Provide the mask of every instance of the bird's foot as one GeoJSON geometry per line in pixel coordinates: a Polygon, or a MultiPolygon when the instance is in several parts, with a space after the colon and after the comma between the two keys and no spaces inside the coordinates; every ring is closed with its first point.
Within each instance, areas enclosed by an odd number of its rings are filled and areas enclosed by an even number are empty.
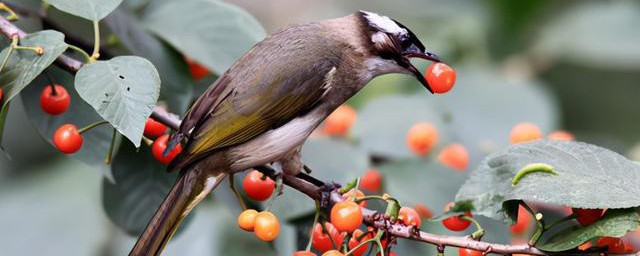
{"type": "Polygon", "coordinates": [[[323,181],[323,185],[320,186],[320,195],[321,193],[320,206],[322,208],[327,208],[330,206],[331,198],[331,194],[332,192],[340,187],[341,186],[335,183],[324,183],[323,181]]]}

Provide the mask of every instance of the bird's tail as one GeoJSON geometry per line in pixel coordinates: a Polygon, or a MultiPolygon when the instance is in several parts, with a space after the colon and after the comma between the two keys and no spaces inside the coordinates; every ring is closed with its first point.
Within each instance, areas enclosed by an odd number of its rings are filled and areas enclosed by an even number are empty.
{"type": "Polygon", "coordinates": [[[128,256],[156,256],[160,254],[167,243],[171,238],[178,228],[182,221],[195,206],[207,195],[226,177],[226,173],[222,172],[218,173],[212,173],[198,168],[182,172],[174,185],[149,222],[128,256]]]}

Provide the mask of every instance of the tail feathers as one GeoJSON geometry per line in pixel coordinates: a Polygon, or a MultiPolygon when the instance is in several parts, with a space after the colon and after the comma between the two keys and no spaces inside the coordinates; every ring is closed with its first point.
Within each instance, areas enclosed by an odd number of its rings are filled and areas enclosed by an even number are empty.
{"type": "Polygon", "coordinates": [[[226,173],[220,173],[215,175],[210,172],[193,169],[182,173],[150,221],[128,256],[156,256],[160,254],[167,243],[176,231],[183,220],[196,205],[207,195],[226,177],[226,173]]]}

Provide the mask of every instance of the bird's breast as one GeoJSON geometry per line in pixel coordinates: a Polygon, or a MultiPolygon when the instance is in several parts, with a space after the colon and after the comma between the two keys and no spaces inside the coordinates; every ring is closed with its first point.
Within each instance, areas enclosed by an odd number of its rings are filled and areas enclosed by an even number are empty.
{"type": "Polygon", "coordinates": [[[322,120],[322,116],[313,113],[313,111],[303,116],[295,118],[283,125],[260,135],[240,145],[230,148],[226,153],[227,158],[231,165],[232,172],[241,171],[280,160],[291,151],[304,143],[304,142],[322,120]]]}

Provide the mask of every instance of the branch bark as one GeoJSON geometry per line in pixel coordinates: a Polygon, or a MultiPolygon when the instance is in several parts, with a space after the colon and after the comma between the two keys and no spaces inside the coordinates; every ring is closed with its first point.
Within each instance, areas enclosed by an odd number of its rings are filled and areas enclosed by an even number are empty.
{"type": "MultiPolygon", "coordinates": [[[[449,236],[439,235],[416,230],[411,227],[396,223],[390,223],[382,218],[383,214],[369,209],[363,209],[364,222],[368,225],[385,230],[390,234],[397,237],[436,245],[444,247],[449,246],[465,248],[486,252],[502,254],[518,254],[541,255],[546,255],[548,254],[528,245],[513,245],[497,244],[474,240],[467,236],[463,237],[449,236]]],[[[283,181],[286,185],[303,193],[315,200],[321,200],[321,188],[308,182],[293,176],[284,175],[283,181]]],[[[177,116],[168,112],[162,108],[156,107],[152,114],[153,118],[177,131],[181,121],[177,116]]],[[[74,74],[82,67],[83,63],[65,55],[61,55],[55,62],[56,65],[72,74],[74,74]]],[[[27,34],[0,15],[0,32],[7,37],[10,38],[16,35],[22,38],[27,34]]],[[[342,198],[335,189],[331,192],[330,203],[333,204],[342,201],[342,198]]]]}

